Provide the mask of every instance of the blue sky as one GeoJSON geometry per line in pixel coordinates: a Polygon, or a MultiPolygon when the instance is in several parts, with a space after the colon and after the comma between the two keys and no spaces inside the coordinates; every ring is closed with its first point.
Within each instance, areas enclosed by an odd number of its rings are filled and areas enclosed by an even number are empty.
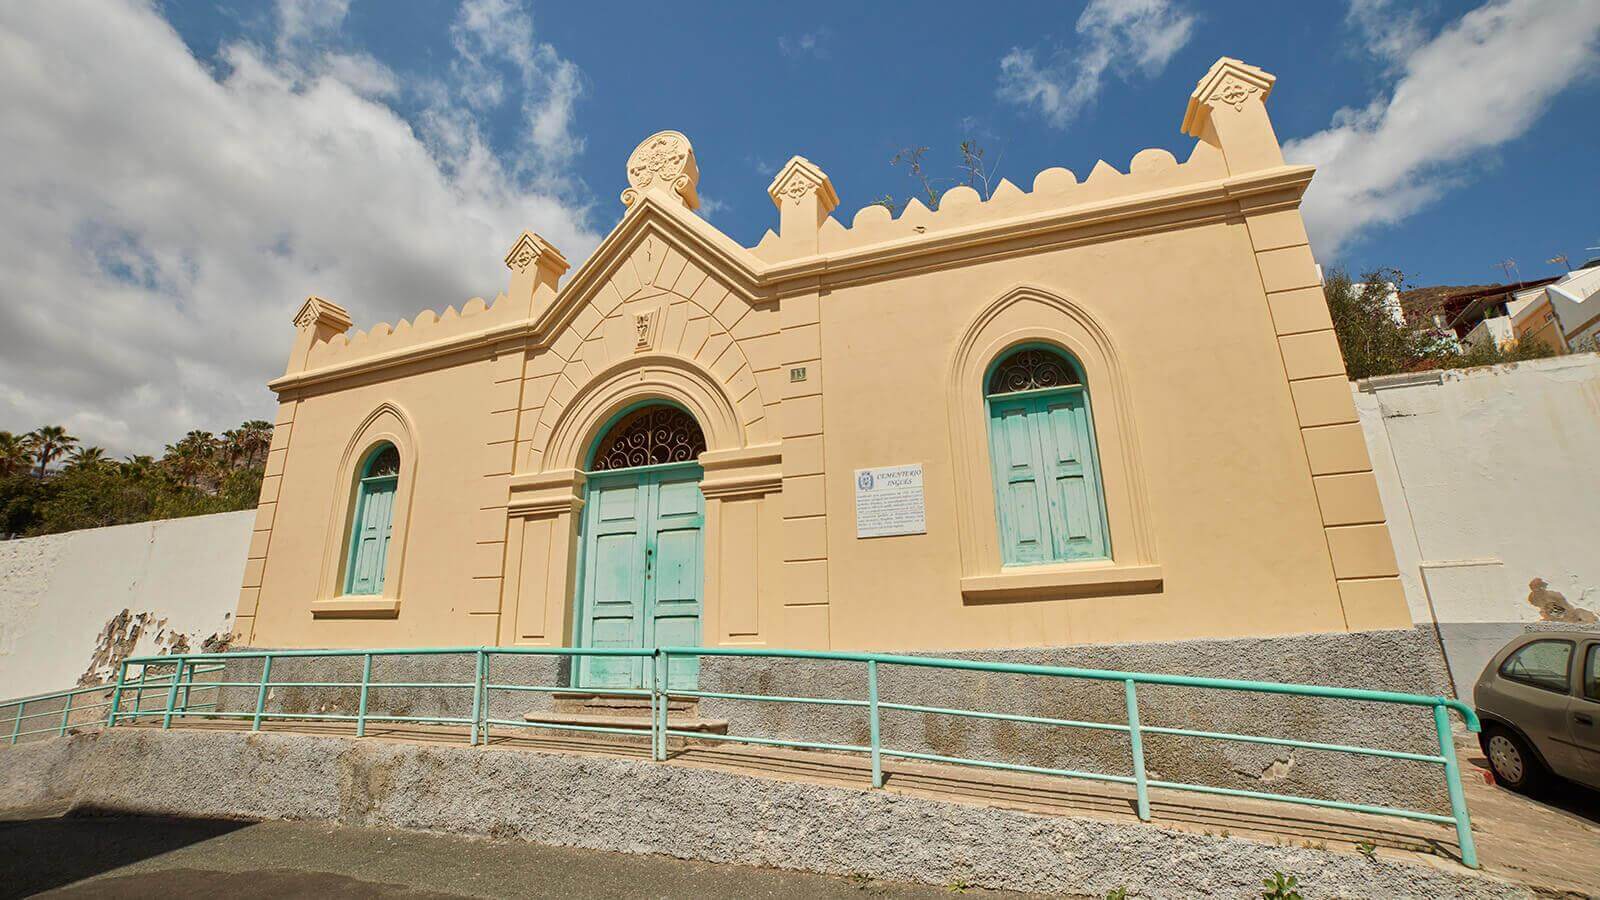
{"type": "Polygon", "coordinates": [[[193,426],[220,429],[272,409],[262,383],[281,369],[293,307],[310,292],[338,299],[363,327],[497,291],[504,276],[498,260],[522,226],[541,232],[578,263],[619,217],[624,159],[641,138],[663,127],[684,131],[697,149],[706,218],[748,246],[776,221],[765,185],[788,156],[801,153],[827,170],[842,198],[841,219],[886,192],[905,197],[914,183],[888,160],[898,148],[925,144],[934,176],[954,179],[957,143],[970,136],[1024,189],[1040,169],[1061,164],[1084,176],[1101,157],[1120,169],[1145,146],[1185,155],[1193,142],[1178,131],[1188,92],[1218,55],[1237,56],[1279,77],[1268,108],[1289,155],[1320,167],[1305,210],[1319,261],[1356,270],[1396,265],[1416,284],[1498,282],[1498,260],[1516,258],[1523,278],[1556,273],[1548,258],[1598,245],[1600,4],[1587,0],[1397,3],[1380,0],[1278,4],[1127,0],[1024,5],[811,3],[798,20],[791,5],[293,0],[230,3],[61,0],[0,10],[0,152],[13,161],[2,185],[12,203],[0,222],[0,429],[23,430],[50,419],[118,452],[149,451],[193,426]],[[68,295],[85,313],[64,319],[40,299],[68,295]],[[39,376],[51,360],[69,371],[39,376]]]}

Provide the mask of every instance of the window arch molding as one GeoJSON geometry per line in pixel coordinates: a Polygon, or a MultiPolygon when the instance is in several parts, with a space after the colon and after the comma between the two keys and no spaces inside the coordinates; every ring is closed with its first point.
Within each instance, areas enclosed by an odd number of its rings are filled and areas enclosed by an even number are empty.
{"type": "MultiPolygon", "coordinates": [[[[1092,393],[1092,422],[1098,447],[1112,557],[1109,569],[1127,569],[1129,581],[1160,582],[1155,534],[1140,457],[1131,393],[1121,355],[1109,334],[1089,312],[1073,300],[1034,286],[1022,285],[1010,289],[983,309],[963,333],[952,356],[947,386],[964,593],[1008,590],[1004,575],[989,436],[988,379],[996,365],[1014,351],[1030,345],[1056,349],[1077,364],[1080,377],[1092,393]]],[[[1093,563],[1062,563],[1050,568],[1108,568],[1104,560],[1093,563]]],[[[1119,579],[1114,571],[1094,583],[1111,585],[1119,579]]],[[[1042,589],[1049,576],[1034,576],[1042,589]]],[[[1070,586],[1071,578],[1062,578],[1060,586],[1070,586]]]]}
{"type": "Polygon", "coordinates": [[[403,590],[404,568],[413,492],[421,462],[416,435],[409,416],[397,404],[386,402],[379,404],[354,431],[343,452],[334,481],[327,493],[331,498],[318,593],[312,612],[318,618],[353,617],[390,617],[397,615],[403,590]],[[350,555],[351,516],[355,515],[362,469],[382,444],[391,444],[400,456],[400,469],[395,489],[388,547],[386,554],[381,595],[345,595],[344,590],[350,555]]]}

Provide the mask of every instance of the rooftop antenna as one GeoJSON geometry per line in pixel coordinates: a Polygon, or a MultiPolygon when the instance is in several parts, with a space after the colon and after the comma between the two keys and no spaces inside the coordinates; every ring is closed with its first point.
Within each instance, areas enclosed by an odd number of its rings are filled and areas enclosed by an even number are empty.
{"type": "Polygon", "coordinates": [[[1502,269],[1505,274],[1507,282],[1512,283],[1520,281],[1520,274],[1518,270],[1516,261],[1511,258],[1507,258],[1495,264],[1495,266],[1502,269]],[[1513,278],[1513,273],[1518,273],[1517,277],[1513,278]]]}
{"type": "Polygon", "coordinates": [[[1547,264],[1561,264],[1569,273],[1572,271],[1568,257],[1563,254],[1559,254],[1547,260],[1547,264]]]}

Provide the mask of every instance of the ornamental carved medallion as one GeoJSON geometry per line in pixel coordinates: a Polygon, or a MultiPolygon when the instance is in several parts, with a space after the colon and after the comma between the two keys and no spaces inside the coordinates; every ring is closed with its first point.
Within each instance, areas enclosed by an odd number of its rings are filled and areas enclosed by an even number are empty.
{"type": "Polygon", "coordinates": [[[516,249],[508,262],[508,266],[513,268],[520,273],[525,272],[527,268],[536,258],[535,250],[530,242],[524,241],[516,249]]]}
{"type": "Polygon", "coordinates": [[[668,463],[693,461],[707,449],[702,430],[691,415],[673,406],[660,405],[646,407],[629,414],[613,426],[600,441],[591,467],[591,471],[608,471],[668,463]]]}
{"type": "Polygon", "coordinates": [[[1242,110],[1244,103],[1260,90],[1257,86],[1243,81],[1233,76],[1229,75],[1219,84],[1210,97],[1211,102],[1219,102],[1231,106],[1237,111],[1242,110]]]}
{"type": "Polygon", "coordinates": [[[681,195],[692,208],[698,205],[695,192],[698,173],[692,147],[685,136],[675,131],[663,131],[649,137],[634,150],[627,161],[627,174],[630,187],[622,193],[623,202],[630,206],[643,191],[653,188],[662,189],[681,195]]]}

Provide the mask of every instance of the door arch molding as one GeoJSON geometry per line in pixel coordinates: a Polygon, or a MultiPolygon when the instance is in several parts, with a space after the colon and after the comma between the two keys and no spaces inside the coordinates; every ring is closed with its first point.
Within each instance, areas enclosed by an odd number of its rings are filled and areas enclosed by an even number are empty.
{"type": "Polygon", "coordinates": [[[582,470],[592,445],[620,414],[649,401],[664,401],[681,407],[700,424],[709,451],[738,449],[748,445],[748,434],[732,402],[715,378],[687,359],[666,354],[649,354],[626,360],[606,370],[580,389],[555,422],[537,471],[582,470]]]}

